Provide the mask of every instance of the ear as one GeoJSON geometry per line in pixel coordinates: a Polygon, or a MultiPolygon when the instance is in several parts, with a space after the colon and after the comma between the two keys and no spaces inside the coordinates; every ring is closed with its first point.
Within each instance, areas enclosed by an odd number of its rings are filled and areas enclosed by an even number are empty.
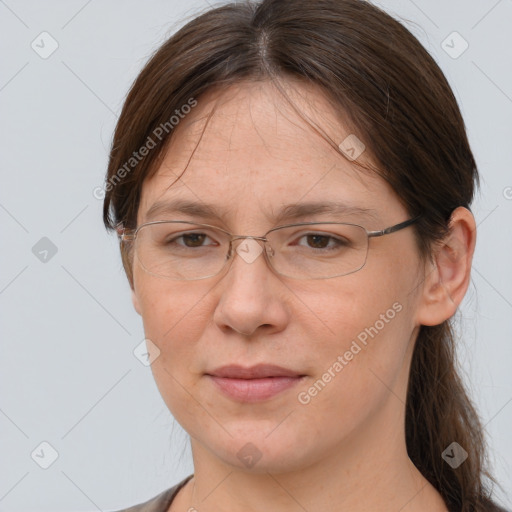
{"type": "Polygon", "coordinates": [[[134,290],[134,288],[132,288],[131,291],[131,296],[133,305],[136,311],[140,316],[141,314],[141,310],[138,298],[134,290]]]}
{"type": "Polygon", "coordinates": [[[434,248],[433,262],[425,267],[425,277],[419,306],[417,310],[417,324],[431,326],[438,325],[449,318],[455,313],[465,294],[469,285],[472,261],[476,240],[476,225],[473,215],[467,208],[458,207],[452,213],[449,225],[449,234],[434,248]]]}

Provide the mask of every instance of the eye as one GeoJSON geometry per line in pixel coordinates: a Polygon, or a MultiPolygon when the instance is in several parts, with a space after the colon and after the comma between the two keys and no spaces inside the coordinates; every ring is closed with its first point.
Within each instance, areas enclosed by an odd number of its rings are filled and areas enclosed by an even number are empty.
{"type": "Polygon", "coordinates": [[[192,232],[188,233],[185,233],[175,237],[175,233],[166,238],[165,245],[180,245],[188,248],[203,247],[203,243],[210,237],[205,233],[201,233],[192,232]],[[182,240],[184,243],[177,243],[178,240],[182,240]]]}
{"type": "Polygon", "coordinates": [[[323,249],[332,250],[341,247],[345,247],[349,245],[349,241],[345,239],[340,238],[331,234],[310,233],[302,236],[299,240],[306,239],[307,241],[308,247],[315,249],[323,249]],[[331,244],[329,247],[329,242],[331,244]]]}

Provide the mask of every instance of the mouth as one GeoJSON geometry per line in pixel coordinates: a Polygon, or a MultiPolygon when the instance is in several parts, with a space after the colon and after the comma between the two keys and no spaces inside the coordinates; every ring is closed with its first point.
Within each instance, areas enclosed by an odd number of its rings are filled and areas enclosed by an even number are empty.
{"type": "Polygon", "coordinates": [[[257,402],[267,400],[295,386],[307,376],[300,373],[289,369],[273,365],[265,364],[261,364],[253,367],[244,367],[236,365],[224,366],[205,374],[220,391],[232,399],[241,402],[257,402]]]}

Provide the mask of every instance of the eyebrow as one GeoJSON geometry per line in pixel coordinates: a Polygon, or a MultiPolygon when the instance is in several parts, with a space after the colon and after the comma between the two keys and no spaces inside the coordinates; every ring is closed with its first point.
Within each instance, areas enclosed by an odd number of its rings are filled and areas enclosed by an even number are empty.
{"type": "MultiPolygon", "coordinates": [[[[371,219],[378,219],[376,210],[348,205],[332,201],[324,201],[320,202],[311,202],[293,203],[282,206],[276,214],[272,214],[266,213],[266,218],[277,224],[297,220],[316,215],[327,214],[338,217],[357,215],[371,219]]],[[[221,220],[225,222],[229,212],[227,208],[206,203],[192,201],[184,199],[177,199],[169,201],[157,201],[148,209],[145,215],[145,223],[162,216],[171,216],[178,213],[183,214],[203,220],[221,220]]],[[[159,220],[171,220],[173,219],[162,219],[159,220]]]]}

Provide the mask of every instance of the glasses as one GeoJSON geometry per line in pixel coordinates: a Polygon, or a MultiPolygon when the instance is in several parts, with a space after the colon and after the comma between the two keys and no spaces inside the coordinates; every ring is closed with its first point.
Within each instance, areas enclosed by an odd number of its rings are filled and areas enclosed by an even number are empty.
{"type": "Polygon", "coordinates": [[[379,231],[369,231],[360,225],[334,222],[311,222],[285,225],[271,229],[263,236],[238,236],[216,226],[173,220],[148,222],[135,229],[126,229],[120,223],[117,227],[118,236],[122,243],[133,244],[134,256],[146,272],[159,277],[175,280],[196,280],[217,276],[233,258],[233,242],[237,241],[236,253],[248,263],[252,263],[262,252],[269,265],[277,274],[295,279],[327,279],[351,274],[361,269],[366,263],[370,238],[378,237],[393,233],[409,226],[418,220],[418,216],[379,231]]]}

